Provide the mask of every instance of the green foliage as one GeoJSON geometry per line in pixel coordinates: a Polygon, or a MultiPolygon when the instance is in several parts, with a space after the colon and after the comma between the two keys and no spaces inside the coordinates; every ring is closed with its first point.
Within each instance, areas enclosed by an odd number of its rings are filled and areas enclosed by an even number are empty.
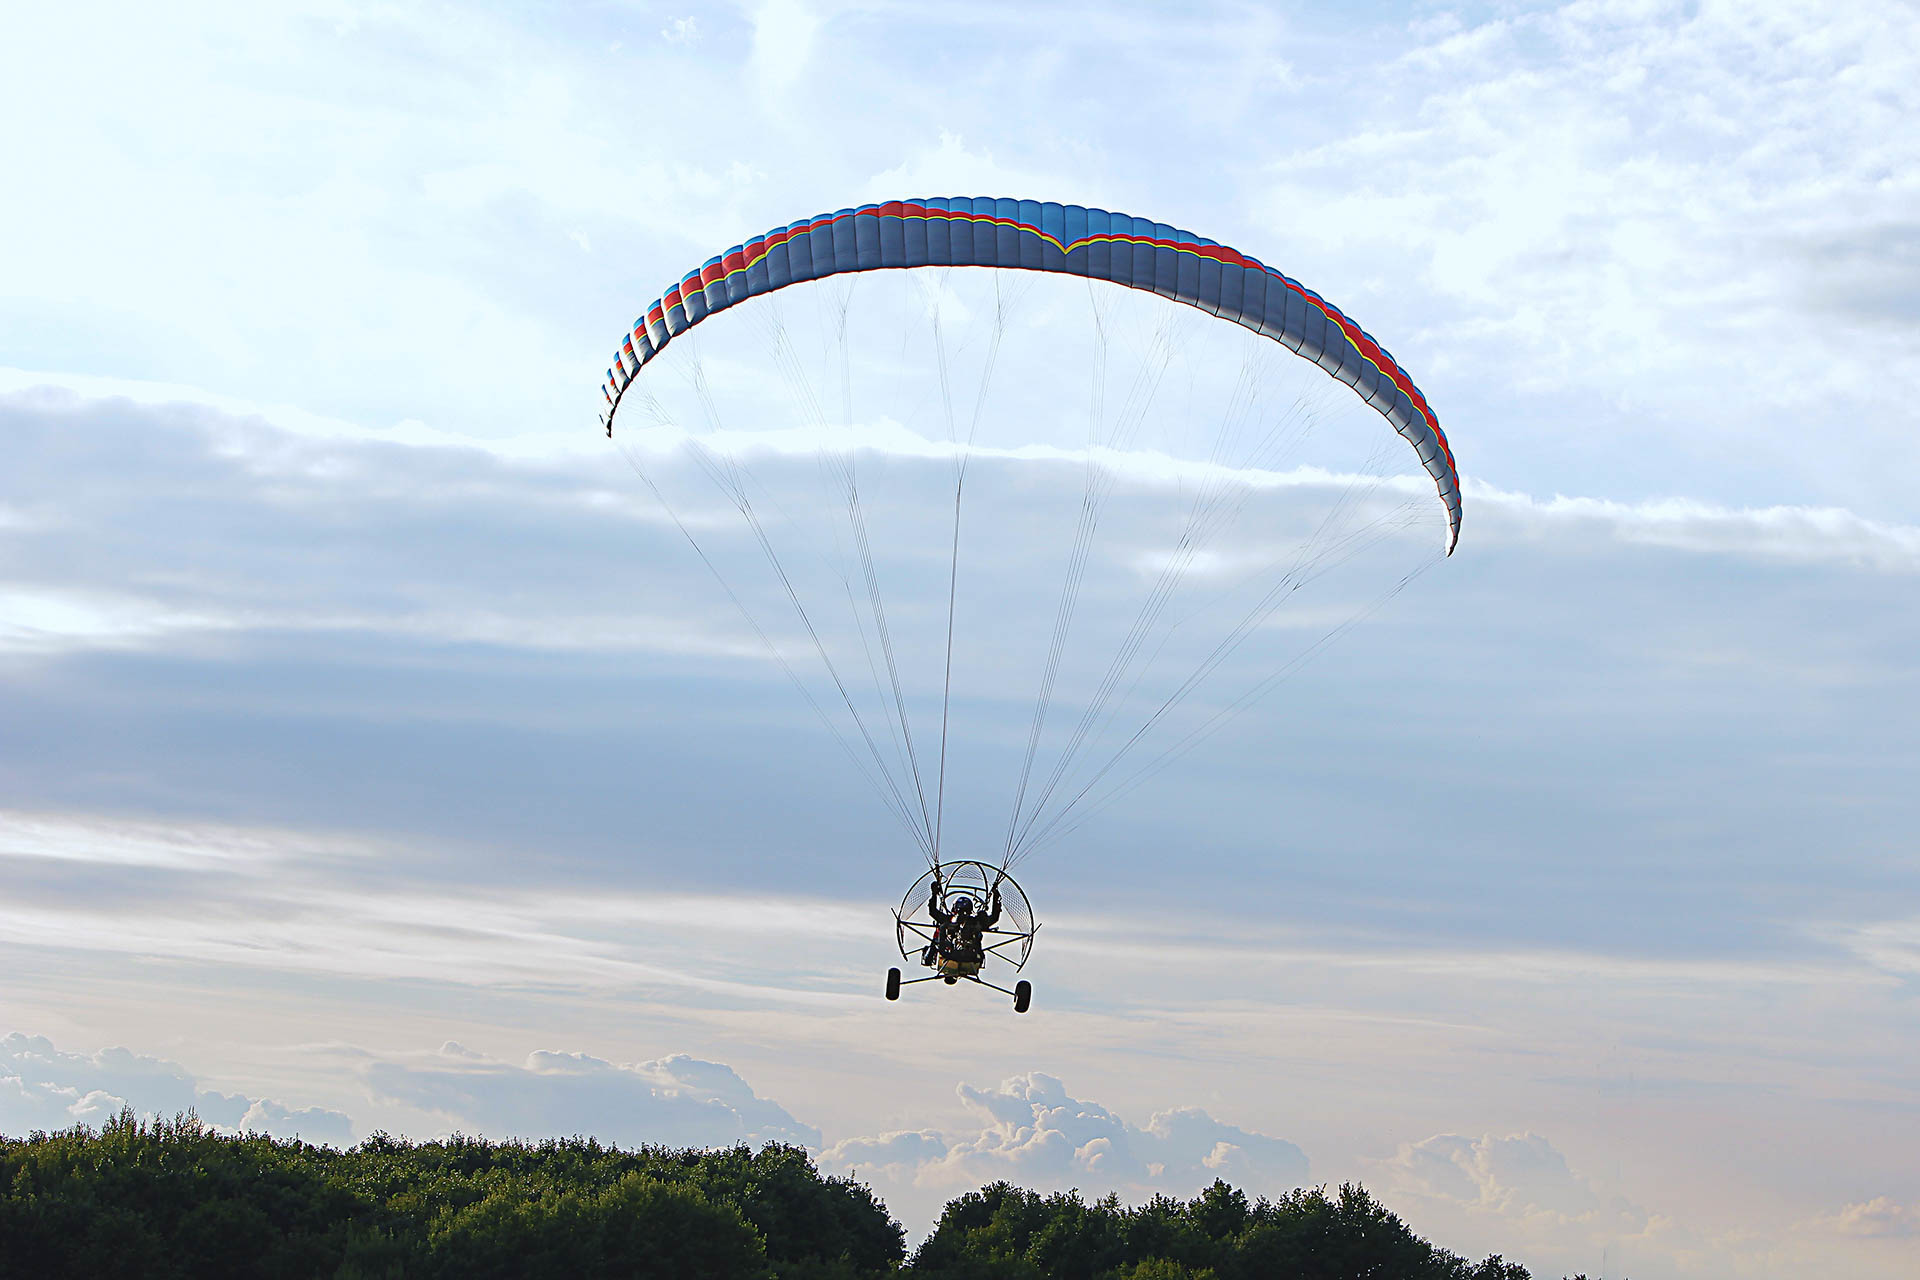
{"type": "Polygon", "coordinates": [[[316,1250],[343,1253],[340,1229],[366,1207],[349,1192],[334,1186],[307,1155],[315,1149],[258,1137],[227,1138],[206,1130],[192,1114],[145,1125],[125,1110],[95,1134],[83,1128],[0,1145],[0,1275],[69,1276],[131,1275],[215,1277],[310,1273],[307,1262],[316,1250]]]}
{"type": "Polygon", "coordinates": [[[1153,1257],[1139,1262],[1114,1273],[1115,1280],[1214,1280],[1216,1274],[1210,1267],[1196,1270],[1167,1258],[1153,1257]]]}
{"type": "Polygon", "coordinates": [[[547,1189],[532,1197],[507,1186],[497,1189],[484,1199],[437,1215],[429,1228],[427,1246],[418,1275],[482,1279],[527,1276],[606,1276],[668,1278],[693,1275],[760,1277],[769,1275],[763,1243],[734,1205],[714,1203],[693,1187],[662,1182],[638,1173],[631,1173],[600,1191],[547,1189]]]}
{"type": "Polygon", "coordinates": [[[799,1148],[774,1146],[706,1152],[610,1148],[587,1139],[497,1144],[465,1137],[418,1145],[378,1134],[350,1152],[211,1132],[190,1116],[144,1124],[125,1111],[96,1133],[83,1128],[0,1143],[0,1277],[320,1277],[355,1280],[515,1277],[740,1277],[744,1280],[861,1280],[895,1273],[904,1255],[903,1234],[869,1190],[847,1179],[823,1178],[799,1148]]]}
{"type": "Polygon", "coordinates": [[[1526,1268],[1492,1257],[1476,1266],[1421,1239],[1359,1186],[1345,1185],[1332,1197],[1323,1188],[1296,1191],[1276,1201],[1249,1201],[1244,1193],[1218,1180],[1188,1203],[1160,1197],[1134,1209],[1123,1208],[1113,1197],[1089,1206],[1076,1194],[1038,1195],[1000,1183],[955,1199],[913,1259],[912,1274],[949,1280],[982,1280],[986,1277],[1044,1277],[1048,1280],[1364,1280],[1530,1280],[1526,1268]]]}

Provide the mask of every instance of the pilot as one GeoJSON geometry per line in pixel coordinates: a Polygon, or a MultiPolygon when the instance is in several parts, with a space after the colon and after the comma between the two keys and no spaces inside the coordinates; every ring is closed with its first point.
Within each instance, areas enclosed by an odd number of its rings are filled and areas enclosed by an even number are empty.
{"type": "Polygon", "coordinates": [[[964,894],[958,895],[949,906],[944,904],[942,887],[936,870],[927,908],[936,925],[933,942],[923,951],[922,962],[930,967],[936,964],[936,957],[943,957],[963,963],[984,963],[983,934],[998,923],[1001,913],[1001,897],[997,886],[991,890],[991,910],[982,913],[972,896],[964,894]]]}

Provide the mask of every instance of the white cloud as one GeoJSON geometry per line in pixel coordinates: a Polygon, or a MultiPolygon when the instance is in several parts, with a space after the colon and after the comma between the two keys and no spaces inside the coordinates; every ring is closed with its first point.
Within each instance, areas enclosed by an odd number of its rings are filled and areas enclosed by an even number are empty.
{"type": "Polygon", "coordinates": [[[168,1117],[192,1110],[216,1128],[230,1132],[262,1132],[283,1138],[300,1137],[312,1142],[345,1145],[352,1141],[352,1125],[345,1113],[318,1107],[294,1108],[269,1098],[253,1098],[207,1089],[181,1065],[114,1047],[88,1055],[58,1050],[48,1039],[14,1032],[0,1039],[0,1132],[19,1137],[31,1131],[58,1131],[78,1124],[96,1128],[129,1107],[143,1117],[168,1117]]]}
{"type": "Polygon", "coordinates": [[[627,1145],[654,1144],[677,1147],[705,1147],[782,1142],[818,1148],[821,1135],[770,1100],[760,1097],[731,1067],[678,1054],[649,1062],[617,1064],[582,1053],[535,1051],[519,1066],[491,1059],[449,1041],[438,1053],[383,1057],[363,1064],[362,1075],[379,1100],[399,1103],[443,1117],[452,1128],[493,1138],[584,1134],[627,1145]]]}
{"type": "MultiPolygon", "coordinates": [[[[125,404],[149,411],[154,425],[188,425],[200,432],[218,455],[239,457],[266,471],[314,456],[301,451],[298,441],[345,441],[460,450],[524,461],[555,461],[605,455],[590,433],[574,430],[534,431],[516,435],[468,434],[405,418],[382,427],[324,414],[284,402],[257,400],[186,384],[120,376],[0,367],[0,409],[58,419],[125,404]]],[[[0,528],[39,528],[58,519],[53,509],[43,509],[0,521],[0,528]]]]}
{"type": "Polygon", "coordinates": [[[1901,1276],[1898,1256],[1878,1251],[1878,1243],[1915,1233],[1913,1210],[1882,1197],[1795,1224],[1753,1218],[1736,1225],[1647,1207],[1618,1194],[1608,1194],[1570,1167],[1565,1155],[1539,1133],[1473,1137],[1446,1133],[1401,1146],[1393,1157],[1369,1163],[1376,1191],[1418,1230],[1457,1250],[1495,1250],[1526,1263],[1537,1273],[1625,1274],[1655,1280],[1790,1280],[1810,1274],[1901,1276]],[[1836,1253],[1835,1235],[1861,1242],[1845,1253],[1836,1253]]]}
{"type": "MultiPolygon", "coordinates": [[[[397,1055],[335,1050],[369,1092],[369,1107],[400,1108],[440,1129],[410,1134],[422,1139],[457,1130],[496,1138],[589,1135],[626,1145],[713,1146],[783,1142],[818,1148],[820,1132],[756,1093],[731,1067],[681,1054],[641,1063],[617,1064],[583,1053],[536,1050],[520,1066],[498,1061],[450,1042],[435,1052],[397,1055]]],[[[0,1132],[16,1136],[85,1124],[95,1128],[129,1106],[140,1116],[169,1116],[190,1110],[222,1132],[258,1132],[319,1143],[350,1145],[357,1126],[342,1111],[208,1089],[179,1064],[117,1048],[84,1055],[60,1051],[46,1038],[14,1033],[0,1039],[0,1132]]]]}
{"type": "Polygon", "coordinates": [[[1602,1197],[1589,1180],[1572,1171],[1562,1153],[1541,1135],[1530,1133],[1474,1138],[1448,1133],[1401,1146],[1395,1155],[1373,1165],[1377,1191],[1418,1229],[1472,1250],[1494,1249],[1541,1269],[1599,1271],[1598,1263],[1610,1261],[1608,1275],[1624,1267],[1634,1276],[1698,1275],[1693,1265],[1706,1260],[1708,1276],[1735,1261],[1732,1250],[1717,1249],[1667,1219],[1620,1197],[1602,1197]]]}
{"type": "Polygon", "coordinates": [[[705,620],[634,612],[570,618],[565,626],[556,626],[553,619],[505,613],[483,607],[358,614],[308,610],[178,609],[162,601],[128,594],[0,584],[0,655],[35,657],[92,651],[183,650],[192,639],[240,633],[377,633],[432,642],[566,653],[643,654],[720,657],[757,663],[770,660],[766,645],[755,636],[703,624],[705,620]]]}
{"type": "Polygon", "coordinates": [[[343,1146],[352,1145],[354,1125],[344,1113],[316,1106],[296,1109],[270,1099],[252,1100],[245,1112],[231,1128],[242,1133],[267,1133],[282,1139],[296,1138],[310,1143],[343,1146]]]}
{"type": "Polygon", "coordinates": [[[58,367],[195,380],[268,398],[291,384],[263,353],[299,349],[301,395],[310,408],[350,405],[374,418],[485,422],[507,434],[569,416],[552,388],[578,382],[576,422],[589,429],[598,313],[618,324],[633,304],[600,297],[581,307],[606,265],[581,274],[573,231],[633,253],[639,227],[669,241],[712,224],[710,197],[725,203],[744,181],[681,150],[710,131],[707,115],[650,132],[636,124],[707,81],[680,44],[612,51],[518,30],[496,15],[448,25],[388,9],[342,29],[291,6],[270,11],[213,5],[190,27],[118,11],[107,24],[81,6],[39,15],[11,30],[19,71],[0,90],[9,113],[39,122],[0,141],[9,173],[35,175],[63,198],[0,210],[5,232],[47,245],[32,276],[15,282],[41,302],[8,311],[10,321],[39,310],[45,330],[66,332],[114,357],[55,357],[58,367]],[[509,370],[518,391],[469,394],[475,369],[509,370]],[[390,392],[406,383],[435,383],[434,406],[399,406],[390,392]],[[142,191],[140,218],[119,216],[128,189],[142,191]],[[68,57],[82,46],[91,75],[74,75],[68,57]],[[676,231],[674,209],[706,208],[676,231]],[[547,281],[538,291],[524,287],[529,268],[547,281]],[[189,158],[173,141],[198,138],[189,158]]]}
{"type": "Polygon", "coordinates": [[[107,1049],[90,1055],[59,1051],[48,1039],[14,1032],[0,1039],[0,1078],[9,1084],[8,1110],[0,1129],[15,1134],[31,1129],[58,1129],[82,1122],[97,1124],[101,1117],[118,1111],[124,1101],[132,1099],[144,1114],[169,1115],[198,1106],[201,1094],[193,1077],[177,1064],[119,1049],[107,1049]]]}
{"type": "Polygon", "coordinates": [[[1911,980],[1920,980],[1920,916],[1907,917],[1847,924],[1816,923],[1808,927],[1809,933],[1846,949],[1863,962],[1880,972],[1911,980]]]}
{"type": "Polygon", "coordinates": [[[259,620],[174,609],[161,602],[125,594],[93,590],[72,590],[0,583],[0,654],[39,655],[89,649],[131,649],[156,645],[171,637],[193,633],[242,629],[259,620]]]}
{"type": "Polygon", "coordinates": [[[872,939],[885,919],[876,909],[797,898],[781,900],[686,898],[643,891],[534,891],[510,885],[494,889],[400,882],[396,850],[386,850],[388,874],[377,892],[338,868],[339,837],[251,829],[235,833],[204,823],[184,847],[150,823],[148,835],[107,823],[18,815],[31,840],[15,848],[0,843],[0,861],[13,857],[160,869],[178,873],[159,893],[99,895],[83,880],[71,895],[0,904],[0,936],[13,946],[225,966],[261,973],[305,974],[360,981],[410,980],[478,987],[536,982],[574,992],[698,990],[722,999],[830,1010],[865,998],[838,954],[812,955],[806,964],[768,973],[775,939],[802,938],[844,949],[847,938],[872,939]]]}
{"type": "Polygon", "coordinates": [[[1461,452],[1469,471],[1515,478],[1526,454],[1550,457],[1564,473],[1608,471],[1642,491],[1672,488],[1660,472],[1694,476],[1696,492],[1722,476],[1763,477],[1775,493],[1872,495],[1877,510],[1914,515],[1894,476],[1912,470],[1914,448],[1899,426],[1920,385],[1920,362],[1887,337],[1886,315],[1920,298],[1911,256],[1888,251],[1911,223],[1916,138],[1896,123],[1919,107],[1912,68],[1920,58],[1911,16],[1900,3],[1771,6],[1576,3],[1528,10],[1461,29],[1420,30],[1392,76],[1362,62],[1320,92],[1369,87],[1349,130],[1272,162],[1267,233],[1310,277],[1362,281],[1367,307],[1397,351],[1428,372],[1422,382],[1465,434],[1468,413],[1482,442],[1461,452]],[[1879,264],[1871,286],[1856,263],[1879,264]]]}
{"type": "Polygon", "coordinates": [[[950,1149],[948,1137],[937,1129],[895,1131],[871,1137],[848,1138],[834,1144],[823,1153],[823,1160],[831,1160],[833,1168],[860,1176],[867,1181],[912,1182],[921,1166],[944,1159],[950,1149]]]}
{"type": "Polygon", "coordinates": [[[139,966],[156,959],[198,966],[234,966],[259,975],[299,975],[352,983],[404,980],[469,988],[536,987],[578,996],[647,996],[678,1004],[692,991],[728,1005],[831,1013],[868,1003],[871,946],[890,932],[885,906],[872,901],[824,899],[811,893],[706,894],[663,891],[643,884],[529,887],[516,876],[497,884],[475,882],[484,856],[477,848],[461,854],[453,883],[435,866],[443,851],[337,831],[0,809],[0,864],[19,889],[0,905],[0,944],[139,966]]]}
{"type": "Polygon", "coordinates": [[[1077,1188],[1094,1197],[1112,1189],[1133,1200],[1158,1192],[1190,1194],[1221,1177],[1255,1194],[1279,1194],[1305,1183],[1309,1170],[1307,1156],[1293,1143],[1223,1123],[1199,1108],[1181,1107],[1154,1113],[1143,1127],[1130,1124],[1100,1104],[1072,1097],[1059,1079],[1034,1071],[1012,1077],[990,1090],[959,1084],[957,1096],[982,1125],[972,1132],[946,1133],[930,1129],[907,1130],[842,1140],[821,1153],[821,1167],[838,1172],[856,1171],[908,1216],[918,1216],[956,1192],[1001,1180],[1044,1191],[1077,1188]]]}
{"type": "Polygon", "coordinates": [[[1920,1236],[1920,1205],[1903,1204],[1884,1195],[1865,1201],[1847,1205],[1833,1214],[1817,1216],[1809,1225],[1815,1229],[1845,1236],[1894,1239],[1920,1236]]]}
{"type": "Polygon", "coordinates": [[[1471,483],[1467,488],[1473,511],[1492,517],[1497,537],[1541,537],[1555,531],[1572,534],[1583,526],[1623,543],[1644,545],[1705,556],[1735,556],[1795,563],[1830,563],[1901,575],[1920,571],[1920,526],[1873,520],[1844,509],[1782,506],[1738,509],[1690,499],[1655,499],[1636,503],[1557,495],[1548,500],[1471,483]]]}
{"type": "Polygon", "coordinates": [[[171,823],[61,814],[0,810],[0,858],[25,858],[129,868],[139,867],[266,876],[296,860],[321,863],[336,859],[364,859],[376,854],[377,846],[347,839],[214,823],[171,823]]]}
{"type": "MultiPolygon", "coordinates": [[[[1500,1137],[1490,1135],[1475,1140],[1457,1135],[1439,1135],[1401,1147],[1395,1156],[1381,1163],[1392,1187],[1402,1192],[1443,1200],[1485,1212],[1521,1218],[1543,1216],[1562,1222],[1591,1219],[1607,1208],[1588,1183],[1572,1173],[1563,1155],[1542,1136],[1530,1133],[1500,1137]]],[[[1622,1204],[1613,1208],[1644,1224],[1645,1214],[1622,1204]]]]}

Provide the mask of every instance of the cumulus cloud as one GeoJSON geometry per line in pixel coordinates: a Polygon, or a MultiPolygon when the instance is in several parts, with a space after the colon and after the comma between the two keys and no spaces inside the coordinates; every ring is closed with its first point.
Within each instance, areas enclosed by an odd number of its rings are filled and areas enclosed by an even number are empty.
{"type": "Polygon", "coordinates": [[[1548,1140],[1536,1133],[1498,1137],[1490,1135],[1475,1139],[1457,1135],[1438,1135],[1404,1146],[1381,1166],[1397,1190],[1491,1213],[1521,1217],[1544,1215],[1564,1220],[1591,1219],[1605,1211],[1636,1216],[1643,1224],[1646,1216],[1623,1202],[1607,1205],[1586,1180],[1575,1175],[1562,1154],[1548,1140]]]}
{"type": "MultiPolygon", "coordinates": [[[[818,1149],[822,1135],[773,1101],[760,1096],[729,1065],[679,1054],[641,1063],[617,1064],[585,1053],[538,1049],[519,1064],[503,1063],[450,1041],[434,1052],[385,1056],[346,1051],[376,1105],[394,1105],[438,1119],[447,1131],[532,1139],[581,1133],[618,1143],[701,1147],[782,1142],[818,1149]]],[[[191,1111],[219,1131],[261,1133],[335,1145],[350,1145],[359,1126],[343,1111],[209,1089],[178,1063],[114,1047],[90,1054],[60,1051],[45,1037],[13,1033],[0,1039],[0,1131],[12,1135],[103,1124],[129,1106],[142,1117],[166,1116],[191,1111]]]]}
{"type": "Polygon", "coordinates": [[[97,1127],[129,1107],[143,1117],[167,1117],[192,1110],[214,1127],[233,1132],[259,1132],[343,1146],[352,1141],[353,1125],[345,1113],[318,1107],[295,1108],[269,1098],[254,1098],[205,1088],[180,1064],[114,1047],[87,1054],[60,1051],[47,1038],[16,1033],[0,1038],[0,1132],[18,1136],[34,1130],[55,1131],[78,1125],[97,1127]]]}
{"type": "Polygon", "coordinates": [[[1133,1125],[1098,1103],[1072,1097],[1058,1078],[1036,1072],[1016,1075],[987,1090],[960,1083],[957,1096],[981,1122],[979,1129],[959,1134],[922,1129],[846,1139],[822,1152],[822,1165],[837,1171],[859,1170],[860,1176],[915,1203],[927,1192],[946,1193],[1003,1179],[1041,1190],[1077,1188],[1095,1195],[1111,1189],[1135,1198],[1157,1191],[1186,1194],[1220,1177],[1258,1193],[1279,1193],[1306,1182],[1309,1160],[1296,1144],[1224,1123],[1194,1107],[1155,1112],[1144,1126],[1133,1125]]]}
{"type": "Polygon", "coordinates": [[[1392,1158],[1371,1162],[1370,1183],[1418,1230],[1458,1250],[1499,1251],[1527,1262],[1537,1274],[1616,1274],[1662,1280],[1786,1280],[1809,1275],[1905,1276],[1900,1255],[1887,1246],[1920,1235],[1920,1210],[1883,1195],[1794,1223],[1773,1221],[1734,1226],[1715,1224],[1709,1216],[1651,1207],[1606,1192],[1570,1166],[1564,1154],[1539,1133],[1501,1135],[1442,1134],[1401,1146],[1392,1158]]]}
{"type": "Polygon", "coordinates": [[[1449,1241],[1451,1247],[1506,1252],[1552,1272],[1598,1271],[1602,1265],[1636,1276],[1774,1275],[1780,1240],[1736,1233],[1723,1240],[1618,1195],[1604,1194],[1591,1180],[1574,1170],[1558,1147],[1539,1133],[1477,1136],[1442,1134],[1401,1146],[1392,1157],[1372,1163],[1376,1188],[1419,1229],[1449,1241]]]}
{"type": "Polygon", "coordinates": [[[911,1181],[921,1166],[944,1158],[950,1149],[946,1136],[938,1130],[923,1129],[910,1131],[896,1131],[870,1137],[849,1138],[834,1144],[823,1155],[823,1160],[830,1160],[836,1168],[845,1171],[863,1171],[868,1178],[884,1178],[891,1181],[911,1181]]]}
{"type": "MultiPolygon", "coordinates": [[[[818,1149],[822,1135],[777,1103],[759,1095],[731,1066],[678,1053],[645,1063],[617,1064],[580,1051],[536,1050],[519,1065],[497,1060],[450,1041],[436,1051],[406,1055],[381,1055],[340,1048],[370,1095],[370,1105],[435,1120],[418,1138],[456,1130],[497,1138],[537,1138],[583,1134],[622,1144],[703,1147],[780,1142],[818,1149]]],[[[60,1051],[46,1038],[13,1032],[0,1040],[0,1131],[12,1135],[102,1124],[128,1107],[146,1118],[192,1111],[216,1130],[236,1133],[255,1132],[345,1146],[360,1127],[343,1111],[208,1088],[178,1063],[116,1047],[89,1054],[60,1051]]]]}
{"type": "Polygon", "coordinates": [[[444,1117],[452,1127],[494,1138],[585,1134],[626,1145],[655,1144],[680,1147],[715,1147],[738,1143],[783,1142],[818,1148],[822,1135],[770,1100],[761,1097],[729,1066],[684,1055],[621,1065],[583,1053],[537,1050],[520,1065],[494,1060],[450,1041],[435,1053],[377,1059],[362,1066],[363,1075],[376,1096],[444,1117]]]}

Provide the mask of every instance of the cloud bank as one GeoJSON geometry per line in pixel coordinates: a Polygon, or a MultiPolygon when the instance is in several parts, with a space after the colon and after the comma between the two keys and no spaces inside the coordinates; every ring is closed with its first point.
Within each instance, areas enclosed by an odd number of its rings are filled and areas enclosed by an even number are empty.
{"type": "Polygon", "coordinates": [[[449,1041],[435,1053],[370,1061],[360,1069],[375,1098],[401,1103],[443,1117],[450,1127],[492,1138],[581,1134],[629,1146],[711,1147],[782,1142],[818,1149],[822,1135],[775,1103],[761,1097],[730,1067],[680,1054],[649,1062],[618,1065],[587,1054],[539,1050],[519,1065],[496,1061],[449,1041]]]}
{"type": "Polygon", "coordinates": [[[337,1146],[351,1144],[354,1128],[347,1114],[319,1107],[293,1107],[270,1098],[255,1098],[205,1088],[180,1064],[114,1047],[88,1054],[59,1051],[47,1038],[14,1032],[0,1039],[0,1132],[19,1137],[33,1131],[53,1132],[81,1125],[96,1128],[128,1107],[144,1118],[167,1117],[190,1111],[217,1129],[240,1133],[255,1132],[337,1146]]]}
{"type": "Polygon", "coordinates": [[[1153,1113],[1144,1125],[1131,1124],[1101,1104],[1071,1096],[1061,1080],[1038,1071],[1010,1077],[994,1088],[957,1085],[957,1096],[981,1124],[973,1132],[945,1133],[924,1128],[842,1140],[821,1152],[821,1166],[835,1172],[856,1173],[909,1212],[924,1216],[957,1192],[1002,1180],[1041,1191],[1077,1189],[1095,1198],[1112,1190],[1133,1201],[1161,1192],[1187,1196],[1220,1177],[1255,1194],[1279,1194],[1305,1183],[1309,1173],[1308,1156],[1293,1142],[1228,1125],[1196,1107],[1179,1107],[1153,1113]]]}

